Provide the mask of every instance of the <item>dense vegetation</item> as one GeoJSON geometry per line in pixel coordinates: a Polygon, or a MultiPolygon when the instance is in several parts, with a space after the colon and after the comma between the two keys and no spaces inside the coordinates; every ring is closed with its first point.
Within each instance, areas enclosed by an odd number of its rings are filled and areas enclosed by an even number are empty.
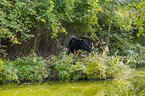
{"type": "Polygon", "coordinates": [[[106,50],[106,45],[108,33],[108,29],[111,9],[112,4],[113,4],[111,0],[45,0],[1,0],[0,3],[0,51],[1,55],[0,64],[0,77],[2,77],[1,81],[5,81],[10,80],[19,81],[24,80],[31,81],[40,80],[48,77],[52,79],[62,80],[63,81],[85,79],[99,79],[112,77],[113,78],[123,75],[126,71],[130,72],[130,67],[135,67],[144,66],[145,62],[145,19],[144,10],[145,2],[142,0],[123,0],[115,1],[114,6],[111,25],[111,30],[109,42],[108,46],[110,50],[106,50]],[[74,55],[68,55],[63,51],[64,47],[62,43],[65,38],[64,34],[72,34],[79,38],[82,38],[87,40],[93,49],[91,54],[87,54],[82,53],[83,57],[76,54],[74,55]],[[35,53],[38,55],[31,55],[35,53]],[[46,59],[49,55],[50,57],[46,59]],[[45,60],[41,58],[45,58],[45,60]]]}
{"type": "Polygon", "coordinates": [[[18,58],[13,61],[14,62],[6,61],[2,61],[2,60],[0,61],[1,65],[1,67],[0,71],[2,72],[1,77],[2,77],[0,81],[0,82],[11,81],[18,81],[16,82],[23,81],[31,81],[42,80],[43,78],[47,78],[48,76],[48,75],[45,65],[45,61],[44,63],[43,58],[38,57],[34,56],[29,56],[25,58],[18,58]]]}
{"type": "Polygon", "coordinates": [[[2,60],[0,61],[1,65],[1,70],[0,68],[2,78],[1,82],[4,81],[18,81],[16,82],[25,81],[34,81],[48,79],[55,80],[68,81],[72,80],[74,81],[79,80],[98,79],[118,78],[120,78],[127,74],[131,72],[131,70],[129,66],[123,63],[123,59],[122,61],[121,58],[116,56],[107,56],[107,54],[105,53],[101,54],[97,54],[97,52],[93,52],[89,55],[86,55],[82,53],[81,55],[75,54],[77,55],[66,55],[66,52],[62,52],[59,56],[53,56],[49,57],[49,59],[44,61],[41,57],[36,57],[38,56],[31,55],[27,57],[18,58],[13,61],[4,61],[2,60]]]}

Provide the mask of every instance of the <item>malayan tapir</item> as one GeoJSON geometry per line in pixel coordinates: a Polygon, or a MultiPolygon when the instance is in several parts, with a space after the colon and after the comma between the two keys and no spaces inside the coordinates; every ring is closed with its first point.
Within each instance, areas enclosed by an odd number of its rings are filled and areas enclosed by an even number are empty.
{"type": "Polygon", "coordinates": [[[86,41],[78,39],[74,36],[73,35],[69,35],[68,39],[67,40],[67,45],[69,49],[68,55],[71,51],[73,53],[78,50],[81,50],[88,51],[90,54],[91,50],[91,49],[89,45],[86,41]]]}

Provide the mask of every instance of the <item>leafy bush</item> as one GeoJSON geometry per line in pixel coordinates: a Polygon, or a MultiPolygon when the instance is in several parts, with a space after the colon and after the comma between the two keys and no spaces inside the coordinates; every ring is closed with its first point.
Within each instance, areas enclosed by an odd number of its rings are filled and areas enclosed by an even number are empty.
{"type": "Polygon", "coordinates": [[[144,52],[140,53],[140,54],[135,52],[132,50],[128,50],[129,55],[128,53],[126,60],[127,64],[131,66],[132,67],[141,67],[145,65],[145,56],[144,52]]]}
{"type": "Polygon", "coordinates": [[[45,66],[45,62],[44,62],[42,57],[29,57],[29,56],[25,58],[17,58],[17,59],[13,61],[14,67],[14,68],[18,70],[17,73],[18,76],[20,81],[22,80],[26,80],[31,81],[40,80],[44,78],[47,78],[48,77],[47,72],[45,66]]]}
{"type": "Polygon", "coordinates": [[[105,51],[101,54],[98,54],[95,49],[93,52],[89,54],[87,54],[84,52],[77,52],[74,54],[66,55],[66,52],[62,52],[59,56],[51,56],[49,59],[44,62],[44,60],[40,57],[35,56],[31,56],[20,58],[20,57],[16,59],[12,62],[7,62],[5,65],[2,60],[1,63],[2,67],[1,71],[2,75],[1,76],[3,81],[9,80],[22,81],[22,80],[31,81],[39,80],[45,78],[49,76],[49,78],[63,81],[67,81],[74,80],[74,81],[82,79],[106,79],[111,77],[114,78],[122,77],[127,74],[130,73],[130,68],[127,64],[125,65],[122,58],[115,55],[116,56],[107,56],[106,52],[105,51]],[[46,67],[45,63],[49,64],[48,65],[48,72],[47,73],[46,67]]]}
{"type": "Polygon", "coordinates": [[[119,57],[115,56],[111,56],[111,57],[106,55],[105,53],[101,54],[96,54],[98,53],[93,51],[90,55],[84,55],[83,53],[79,54],[71,55],[67,55],[64,53],[63,53],[58,56],[53,56],[47,61],[51,66],[51,71],[50,69],[49,74],[55,73],[53,77],[51,74],[52,77],[50,78],[54,79],[54,77],[60,80],[65,81],[71,80],[86,79],[105,79],[111,77],[115,78],[116,77],[120,77],[130,72],[130,70],[129,66],[124,64],[122,59],[119,57]]]}
{"type": "Polygon", "coordinates": [[[99,79],[106,78],[104,79],[111,77],[115,78],[117,77],[121,77],[126,74],[127,71],[129,74],[130,69],[128,65],[126,65],[123,63],[123,59],[121,57],[117,56],[107,56],[107,54],[104,50],[103,54],[97,54],[97,52],[92,52],[91,55],[87,56],[86,58],[82,59],[83,64],[85,65],[85,69],[82,71],[84,72],[84,70],[87,75],[89,79],[93,78],[95,79],[99,79]]]}
{"type": "Polygon", "coordinates": [[[82,67],[82,62],[80,62],[76,59],[78,58],[72,55],[67,55],[65,54],[67,53],[63,52],[58,56],[51,56],[49,60],[45,62],[49,62],[47,63],[50,64],[51,67],[49,71],[49,75],[51,79],[57,79],[62,81],[77,80],[81,78],[84,78],[84,73],[82,72],[83,66],[82,67]]]}
{"type": "Polygon", "coordinates": [[[12,62],[8,61],[4,61],[0,59],[1,68],[0,69],[0,75],[1,79],[0,77],[0,82],[11,81],[18,80],[18,78],[17,74],[18,70],[14,68],[14,66],[12,62]]]}
{"type": "Polygon", "coordinates": [[[31,81],[42,80],[43,78],[47,78],[48,76],[47,70],[46,69],[45,62],[44,62],[42,57],[37,57],[27,56],[29,57],[21,58],[20,57],[13,61],[14,62],[10,61],[5,62],[1,60],[0,61],[1,66],[0,69],[0,75],[1,79],[0,82],[11,81],[24,81],[22,80],[27,81],[31,81]]]}
{"type": "Polygon", "coordinates": [[[54,32],[58,31],[59,29],[58,27],[59,25],[55,16],[52,12],[54,6],[52,1],[50,0],[37,0],[39,1],[31,0],[21,0],[17,1],[5,0],[1,0],[0,2],[0,6],[2,6],[2,8],[0,10],[1,17],[0,21],[1,21],[0,25],[3,25],[1,29],[1,36],[5,37],[7,35],[6,37],[9,37],[11,40],[11,42],[16,43],[16,44],[20,42],[17,41],[24,40],[25,40],[34,36],[35,34],[36,36],[41,33],[38,32],[36,33],[31,32],[31,28],[38,28],[38,30],[42,23],[43,24],[49,28],[51,28],[47,26],[50,24],[51,27],[53,31],[54,32]],[[17,33],[18,31],[19,35],[15,33],[17,33]],[[47,21],[47,25],[45,25],[46,23],[47,21]],[[17,39],[18,37],[19,39],[19,40],[17,39]],[[51,25],[50,23],[51,21],[51,25]]]}
{"type": "Polygon", "coordinates": [[[124,30],[120,33],[116,34],[116,33],[111,35],[110,41],[111,40],[109,45],[110,51],[110,55],[113,55],[114,53],[114,52],[118,51],[117,55],[123,56],[126,58],[124,59],[125,63],[126,63],[133,67],[137,67],[142,66],[145,64],[145,54],[144,56],[145,52],[145,48],[143,44],[144,42],[144,37],[140,37],[140,38],[134,36],[135,33],[136,35],[136,32],[135,31],[127,32],[124,30]],[[142,43],[138,43],[140,42],[138,39],[142,40],[142,43]]]}

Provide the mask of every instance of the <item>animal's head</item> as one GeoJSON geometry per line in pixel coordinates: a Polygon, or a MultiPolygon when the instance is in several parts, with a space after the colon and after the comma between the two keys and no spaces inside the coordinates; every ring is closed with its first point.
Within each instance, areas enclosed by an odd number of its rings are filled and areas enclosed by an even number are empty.
{"type": "Polygon", "coordinates": [[[81,41],[81,49],[82,49],[89,52],[90,54],[91,50],[91,49],[89,45],[86,41],[82,40],[81,41]]]}

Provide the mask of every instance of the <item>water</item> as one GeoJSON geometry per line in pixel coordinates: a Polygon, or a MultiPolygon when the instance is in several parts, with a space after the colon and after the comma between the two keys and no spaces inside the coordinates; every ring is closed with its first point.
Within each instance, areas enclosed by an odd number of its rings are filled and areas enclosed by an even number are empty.
{"type": "Polygon", "coordinates": [[[117,95],[122,96],[145,96],[145,68],[144,68],[133,71],[127,78],[127,80],[117,80],[99,81],[88,81],[70,82],[63,82],[55,81],[41,82],[29,83],[25,83],[19,84],[11,83],[0,85],[0,96],[105,96],[113,96],[117,95]]]}

